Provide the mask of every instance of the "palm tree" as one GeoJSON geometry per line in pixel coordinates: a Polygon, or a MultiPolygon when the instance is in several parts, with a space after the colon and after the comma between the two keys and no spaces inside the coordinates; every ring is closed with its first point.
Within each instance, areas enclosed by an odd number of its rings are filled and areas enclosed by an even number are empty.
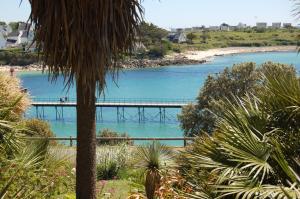
{"type": "Polygon", "coordinates": [[[138,0],[82,0],[72,1],[64,0],[58,1],[48,0],[44,1],[36,0],[30,0],[31,8],[30,20],[35,26],[35,39],[45,65],[49,68],[49,73],[54,81],[62,73],[67,87],[71,85],[75,79],[77,94],[77,149],[76,172],[76,194],[77,198],[96,198],[96,181],[95,154],[96,148],[95,115],[95,101],[96,89],[100,95],[106,85],[105,77],[108,71],[117,71],[118,67],[118,61],[121,57],[121,53],[130,52],[133,48],[139,23],[141,22],[142,9],[138,0]]]}
{"type": "Polygon", "coordinates": [[[160,172],[166,167],[170,167],[171,159],[171,152],[163,145],[162,145],[158,142],[154,142],[151,144],[149,144],[145,146],[140,146],[137,151],[137,164],[139,168],[145,169],[145,188],[146,194],[148,199],[153,199],[154,197],[155,192],[158,188],[160,184],[161,174],[160,172]]]}

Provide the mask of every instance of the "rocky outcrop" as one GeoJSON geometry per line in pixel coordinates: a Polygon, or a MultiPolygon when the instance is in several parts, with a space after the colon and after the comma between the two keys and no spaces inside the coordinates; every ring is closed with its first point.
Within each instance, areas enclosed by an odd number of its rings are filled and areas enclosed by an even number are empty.
{"type": "Polygon", "coordinates": [[[141,60],[135,59],[127,60],[120,63],[120,66],[125,69],[138,68],[157,67],[163,66],[178,65],[190,65],[201,64],[207,62],[204,60],[193,60],[184,58],[180,58],[170,59],[163,58],[161,59],[139,59],[141,60]]]}
{"type": "MultiPolygon", "coordinates": [[[[131,69],[144,68],[153,67],[151,68],[163,66],[178,65],[190,65],[201,64],[206,62],[206,60],[193,60],[185,58],[177,58],[171,59],[163,58],[161,59],[132,59],[123,61],[119,64],[121,68],[126,69],[131,69]]],[[[17,71],[38,71],[42,70],[42,66],[37,64],[29,64],[31,65],[21,66],[11,66],[7,65],[3,66],[0,66],[0,71],[9,71],[11,67],[15,69],[17,71]]],[[[47,68],[44,69],[47,70],[47,68]]]]}

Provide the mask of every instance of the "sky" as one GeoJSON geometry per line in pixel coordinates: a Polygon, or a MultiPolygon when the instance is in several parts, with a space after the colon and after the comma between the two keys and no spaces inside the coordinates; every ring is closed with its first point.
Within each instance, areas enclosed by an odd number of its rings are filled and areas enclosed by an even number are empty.
{"type": "MultiPolygon", "coordinates": [[[[241,22],[251,25],[255,25],[256,22],[266,22],[270,24],[273,22],[290,22],[297,26],[300,21],[296,19],[293,15],[294,4],[293,0],[143,0],[142,4],[145,10],[145,20],[167,29],[172,28],[182,28],[205,25],[206,26],[215,25],[219,25],[224,22],[232,25],[236,25],[241,22]]],[[[0,21],[4,21],[8,22],[13,21],[27,21],[30,11],[30,6],[27,0],[23,0],[23,3],[19,7],[20,0],[0,0],[0,21]]]]}

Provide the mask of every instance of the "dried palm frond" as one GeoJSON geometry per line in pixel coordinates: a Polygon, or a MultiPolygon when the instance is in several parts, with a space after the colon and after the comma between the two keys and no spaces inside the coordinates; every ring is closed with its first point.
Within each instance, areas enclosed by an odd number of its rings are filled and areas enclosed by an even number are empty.
{"type": "Polygon", "coordinates": [[[29,0],[32,9],[29,19],[34,26],[36,34],[35,39],[39,52],[41,52],[44,66],[49,67],[49,73],[54,81],[62,73],[67,86],[72,85],[74,79],[78,81],[79,77],[87,92],[89,91],[93,92],[91,86],[96,83],[98,91],[102,92],[106,84],[105,79],[107,72],[114,72],[118,70],[118,61],[123,53],[131,52],[134,46],[139,23],[141,21],[143,10],[138,0],[75,0],[71,1],[67,0],[29,0]]]}

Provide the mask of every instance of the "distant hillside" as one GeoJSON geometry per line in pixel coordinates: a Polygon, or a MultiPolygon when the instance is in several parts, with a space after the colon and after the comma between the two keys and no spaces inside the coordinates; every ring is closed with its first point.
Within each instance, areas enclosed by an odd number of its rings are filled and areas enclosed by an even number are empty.
{"type": "Polygon", "coordinates": [[[298,45],[299,41],[300,30],[295,28],[289,29],[275,29],[257,30],[254,28],[241,31],[214,31],[194,32],[195,37],[193,40],[183,44],[175,44],[182,50],[203,50],[216,48],[235,47],[254,47],[271,46],[275,46],[298,45]]]}
{"type": "Polygon", "coordinates": [[[205,50],[217,48],[236,47],[253,47],[276,46],[298,45],[300,40],[300,30],[292,27],[281,29],[274,29],[270,28],[266,29],[248,28],[238,30],[224,31],[210,31],[208,30],[191,32],[183,32],[186,38],[186,42],[182,43],[176,43],[169,40],[170,32],[155,25],[143,22],[141,25],[141,41],[145,46],[147,48],[137,53],[140,57],[162,57],[173,52],[183,52],[187,50],[205,50]]]}

